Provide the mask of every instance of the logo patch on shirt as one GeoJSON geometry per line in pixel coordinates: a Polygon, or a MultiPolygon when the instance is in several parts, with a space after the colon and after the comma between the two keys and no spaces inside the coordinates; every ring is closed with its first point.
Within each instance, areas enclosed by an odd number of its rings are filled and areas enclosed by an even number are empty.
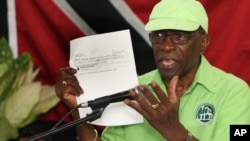
{"type": "Polygon", "coordinates": [[[196,120],[200,123],[204,125],[206,125],[210,123],[211,123],[212,120],[214,116],[215,110],[214,106],[208,103],[206,103],[201,105],[197,108],[196,115],[196,120]]]}

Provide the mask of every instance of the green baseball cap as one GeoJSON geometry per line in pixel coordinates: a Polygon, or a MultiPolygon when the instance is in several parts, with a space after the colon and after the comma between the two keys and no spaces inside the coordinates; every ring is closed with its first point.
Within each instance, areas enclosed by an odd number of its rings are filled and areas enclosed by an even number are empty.
{"type": "Polygon", "coordinates": [[[161,0],[160,2],[155,5],[150,15],[149,20],[145,27],[145,31],[150,31],[168,29],[179,30],[188,31],[192,31],[197,30],[200,26],[206,31],[204,32],[208,32],[208,17],[206,11],[200,2],[195,0],[161,0]]]}

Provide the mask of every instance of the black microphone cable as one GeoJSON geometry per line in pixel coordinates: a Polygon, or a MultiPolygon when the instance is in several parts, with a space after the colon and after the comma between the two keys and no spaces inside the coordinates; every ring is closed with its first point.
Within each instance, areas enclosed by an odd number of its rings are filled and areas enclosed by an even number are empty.
{"type": "Polygon", "coordinates": [[[61,120],[57,122],[50,130],[52,130],[58,127],[66,118],[76,110],[80,107],[79,106],[75,106],[77,107],[72,108],[64,117],[60,119],[61,120]]]}
{"type": "MultiPolygon", "coordinates": [[[[68,114],[64,115],[65,116],[61,118],[60,121],[59,121],[49,130],[52,130],[56,128],[69,116],[76,110],[79,108],[82,108],[81,104],[79,104],[73,108],[68,112],[66,113],[68,114]]],[[[92,110],[93,110],[93,109],[92,108],[92,110]]]]}

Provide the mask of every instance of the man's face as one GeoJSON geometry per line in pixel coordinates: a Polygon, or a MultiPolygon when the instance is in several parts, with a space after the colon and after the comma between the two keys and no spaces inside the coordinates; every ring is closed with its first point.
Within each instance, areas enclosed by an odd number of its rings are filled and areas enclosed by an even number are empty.
{"type": "Polygon", "coordinates": [[[175,75],[183,76],[195,71],[198,67],[200,62],[200,57],[203,53],[206,47],[207,43],[205,43],[209,40],[203,40],[207,37],[202,30],[198,29],[198,30],[191,32],[182,31],[174,30],[160,30],[151,32],[149,36],[152,44],[154,55],[156,65],[158,68],[161,74],[164,79],[169,80],[175,75]]]}

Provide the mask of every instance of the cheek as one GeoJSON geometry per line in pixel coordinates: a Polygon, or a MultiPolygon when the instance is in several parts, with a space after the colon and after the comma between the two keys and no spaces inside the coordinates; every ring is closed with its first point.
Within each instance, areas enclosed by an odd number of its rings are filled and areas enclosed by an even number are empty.
{"type": "Polygon", "coordinates": [[[200,49],[198,49],[198,46],[191,45],[189,46],[181,47],[179,48],[180,50],[181,55],[183,59],[183,61],[187,63],[188,62],[193,63],[191,62],[196,62],[195,60],[199,58],[200,54],[200,49]]]}
{"type": "Polygon", "coordinates": [[[152,46],[153,52],[154,53],[152,54],[157,55],[160,50],[160,47],[156,45],[154,45],[152,46]]]}

